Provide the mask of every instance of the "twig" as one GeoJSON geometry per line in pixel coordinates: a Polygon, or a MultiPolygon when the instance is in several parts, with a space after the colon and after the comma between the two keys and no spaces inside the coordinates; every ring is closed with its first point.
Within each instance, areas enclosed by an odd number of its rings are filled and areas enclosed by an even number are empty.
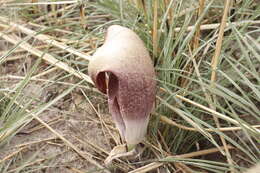
{"type": "MultiPolygon", "coordinates": [[[[178,158],[190,158],[213,153],[217,152],[220,150],[217,148],[211,148],[213,149],[208,149],[195,152],[180,155],[172,156],[168,156],[168,157],[161,159],[164,160],[178,158]]],[[[129,172],[130,173],[144,173],[150,171],[151,171],[163,165],[169,163],[167,162],[161,162],[157,161],[159,162],[154,162],[146,165],[142,167],[141,167],[129,172]]],[[[229,146],[228,147],[229,149],[233,149],[235,147],[229,146]]],[[[223,148],[225,147],[220,147],[223,148]]]]}
{"type": "Polygon", "coordinates": [[[188,99],[184,97],[179,95],[174,95],[178,98],[186,102],[191,104],[204,110],[218,117],[219,118],[220,118],[229,122],[235,125],[243,126],[245,128],[253,132],[256,132],[260,133],[260,130],[255,128],[256,127],[249,126],[246,124],[241,124],[241,122],[239,122],[229,117],[214,110],[212,110],[212,109],[200,104],[188,99]]]}
{"type": "Polygon", "coordinates": [[[1,160],[0,159],[0,164],[9,159],[20,152],[26,148],[27,147],[23,147],[18,150],[12,153],[5,157],[1,160]]]}
{"type": "Polygon", "coordinates": [[[73,167],[67,166],[67,170],[68,169],[74,173],[85,173],[85,171],[82,171],[78,169],[73,167]]]}
{"type": "Polygon", "coordinates": [[[40,17],[34,20],[34,22],[39,22],[45,19],[51,18],[53,16],[59,13],[69,9],[75,6],[75,4],[73,4],[68,6],[67,6],[58,10],[51,13],[49,13],[46,15],[40,17]]]}
{"type": "MultiPolygon", "coordinates": [[[[200,30],[201,22],[202,21],[200,21],[197,26],[196,29],[196,30],[193,40],[193,53],[199,46],[199,41],[201,29],[200,30]]],[[[197,14],[199,15],[197,15],[199,18],[202,13],[204,8],[205,0],[199,0],[199,6],[197,14]]]]}
{"type": "Polygon", "coordinates": [[[86,21],[85,10],[83,4],[81,4],[79,8],[80,8],[80,22],[83,29],[84,31],[86,27],[85,22],[86,24],[86,21]]]}
{"type": "Polygon", "coordinates": [[[41,57],[46,61],[53,65],[62,69],[80,78],[85,80],[90,83],[93,83],[89,76],[81,72],[77,71],[65,63],[60,61],[55,58],[50,54],[49,53],[45,53],[39,50],[34,48],[34,47],[20,39],[21,38],[16,37],[14,38],[4,34],[5,33],[0,32],[1,36],[1,37],[10,42],[14,44],[15,45],[20,45],[18,46],[26,50],[32,54],[38,56],[36,57],[41,57]]]}
{"type": "Polygon", "coordinates": [[[12,61],[24,58],[26,57],[26,55],[20,54],[21,55],[10,56],[6,57],[4,61],[1,62],[5,63],[4,62],[12,61]]]}
{"type": "MultiPolygon", "coordinates": [[[[60,84],[70,86],[76,85],[75,84],[66,82],[56,81],[46,79],[36,78],[35,76],[33,77],[29,80],[35,81],[46,82],[60,84]]],[[[7,76],[2,76],[1,75],[0,80],[3,79],[17,79],[22,80],[26,78],[27,77],[22,76],[6,75],[7,76]]],[[[82,88],[94,91],[99,92],[95,89],[93,89],[85,85],[78,85],[79,88],[82,88]]]]}
{"type": "Polygon", "coordinates": [[[165,9],[169,8],[168,14],[168,18],[167,21],[168,19],[168,24],[171,26],[172,25],[174,16],[172,4],[173,4],[173,1],[171,0],[164,0],[165,8],[165,9]]]}
{"type": "MultiPolygon", "coordinates": [[[[17,54],[18,53],[22,53],[26,52],[26,50],[19,48],[13,51],[12,52],[12,53],[17,54]]],[[[34,48],[38,49],[42,49],[47,47],[49,45],[41,45],[39,46],[35,46],[34,48]]],[[[0,55],[3,55],[8,54],[9,50],[4,50],[6,51],[0,51],[0,55]]],[[[8,27],[7,25],[5,28],[8,27]]]]}
{"type": "MultiPolygon", "coordinates": [[[[82,36],[82,34],[66,30],[56,28],[52,28],[53,31],[66,34],[71,34],[79,36],[82,36]]],[[[48,27],[34,23],[30,22],[27,23],[27,24],[32,26],[35,27],[43,29],[48,29],[48,27]]]]}
{"type": "Polygon", "coordinates": [[[153,4],[154,5],[153,10],[154,8],[153,15],[153,30],[152,34],[153,42],[153,56],[156,57],[157,57],[158,41],[158,28],[157,30],[158,26],[158,0],[155,0],[153,4]]]}
{"type": "Polygon", "coordinates": [[[44,142],[57,139],[57,137],[56,136],[52,137],[41,140],[34,141],[21,144],[19,144],[13,147],[17,148],[24,147],[28,145],[31,145],[36,144],[42,142],[44,142]]]}
{"type": "Polygon", "coordinates": [[[4,4],[3,7],[17,6],[21,6],[34,5],[48,5],[57,4],[55,5],[64,4],[77,4],[78,2],[78,0],[72,0],[68,1],[64,1],[50,2],[51,1],[47,2],[43,2],[31,3],[12,3],[4,4]]]}
{"type": "MultiPolygon", "coordinates": [[[[237,26],[242,26],[246,24],[253,24],[255,25],[260,24],[260,20],[244,20],[246,21],[241,21],[229,23],[224,24],[226,25],[226,28],[231,28],[232,25],[237,26]]],[[[205,24],[200,26],[200,30],[210,30],[218,28],[220,25],[220,23],[217,23],[213,24],[205,24]]],[[[186,31],[190,31],[194,29],[196,27],[194,26],[190,26],[188,27],[187,27],[186,31]]],[[[182,28],[180,27],[178,27],[174,29],[175,32],[179,32],[182,28]]]]}
{"type": "MultiPolygon", "coordinates": [[[[231,0],[226,0],[225,2],[223,15],[222,18],[220,26],[220,28],[217,40],[216,45],[215,53],[212,59],[211,65],[212,69],[211,78],[211,87],[214,88],[215,88],[216,75],[216,71],[219,58],[219,57],[221,53],[222,41],[223,43],[224,30],[226,26],[226,23],[230,6],[231,0]]],[[[233,161],[230,154],[229,149],[228,151],[227,144],[225,138],[221,135],[219,135],[220,138],[223,145],[225,149],[226,155],[227,160],[230,166],[231,173],[234,173],[235,171],[234,167],[231,165],[233,165],[233,161]]],[[[218,117],[213,114],[213,117],[216,125],[218,129],[221,128],[218,118],[218,117]]],[[[216,110],[216,107],[210,102],[209,104],[211,108],[211,109],[216,110]]],[[[217,96],[213,95],[213,100],[216,104],[217,101],[216,97],[217,96]]]]}
{"type": "MultiPolygon", "coordinates": [[[[189,127],[179,124],[174,121],[163,115],[161,115],[157,113],[155,113],[158,117],[159,115],[160,120],[165,123],[170,125],[178,127],[178,128],[190,131],[199,131],[195,128],[189,127]]],[[[243,130],[243,128],[239,127],[224,127],[217,129],[222,132],[229,131],[234,131],[243,130]]],[[[203,129],[209,132],[217,132],[214,129],[206,128],[203,129]]],[[[252,127],[256,128],[260,128],[260,125],[252,125],[252,127]]]]}
{"type": "MultiPolygon", "coordinates": [[[[13,27],[17,28],[23,32],[37,39],[47,43],[55,46],[67,51],[71,53],[87,60],[90,60],[91,57],[83,53],[82,53],[75,49],[66,45],[65,44],[52,39],[46,35],[42,34],[40,34],[32,30],[21,25],[17,24],[13,22],[10,22],[9,25],[13,27]]],[[[0,21],[1,20],[5,22],[9,22],[8,21],[6,18],[2,17],[0,17],[0,21]]]]}
{"type": "Polygon", "coordinates": [[[43,72],[32,77],[31,79],[35,79],[50,73],[59,69],[58,67],[52,67],[54,68],[50,68],[50,69],[43,72]]]}

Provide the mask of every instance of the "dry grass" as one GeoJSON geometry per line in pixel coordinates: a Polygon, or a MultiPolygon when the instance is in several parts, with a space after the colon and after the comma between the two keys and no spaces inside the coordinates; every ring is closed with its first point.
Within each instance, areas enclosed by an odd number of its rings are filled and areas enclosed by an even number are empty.
{"type": "Polygon", "coordinates": [[[259,82],[259,30],[259,9],[253,1],[241,2],[225,1],[225,3],[200,0],[190,4],[169,0],[148,2],[140,0],[130,1],[100,1],[94,2],[82,1],[54,1],[50,2],[33,0],[21,1],[10,0],[1,3],[3,10],[0,14],[1,55],[0,62],[0,172],[85,172],[189,172],[201,171],[208,172],[241,172],[259,160],[259,105],[258,107],[260,93],[259,82]],[[93,87],[93,83],[86,73],[87,64],[96,48],[102,45],[105,27],[112,24],[120,24],[133,29],[143,39],[153,58],[158,78],[157,106],[151,118],[147,139],[143,142],[144,150],[140,157],[132,160],[117,159],[108,167],[104,165],[104,161],[113,147],[121,142],[106,108],[106,98],[93,87]],[[233,47],[232,43],[236,43],[240,49],[233,47]]]}

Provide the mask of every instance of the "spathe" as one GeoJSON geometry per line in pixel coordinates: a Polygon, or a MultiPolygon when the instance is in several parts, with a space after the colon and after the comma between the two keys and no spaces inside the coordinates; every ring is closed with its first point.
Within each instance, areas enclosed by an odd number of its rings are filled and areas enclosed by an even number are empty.
{"type": "Polygon", "coordinates": [[[88,71],[97,88],[102,92],[108,94],[108,100],[109,110],[115,122],[116,126],[119,130],[121,137],[125,140],[128,145],[134,145],[139,143],[143,140],[146,133],[149,117],[155,98],[155,84],[156,86],[154,68],[148,52],[145,47],[141,39],[130,29],[117,25],[113,25],[108,28],[104,44],[94,53],[93,57],[89,63],[88,71]]]}

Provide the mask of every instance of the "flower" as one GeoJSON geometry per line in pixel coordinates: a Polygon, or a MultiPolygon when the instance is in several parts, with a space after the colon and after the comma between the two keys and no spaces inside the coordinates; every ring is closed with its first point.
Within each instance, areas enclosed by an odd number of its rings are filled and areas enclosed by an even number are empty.
{"type": "Polygon", "coordinates": [[[113,25],[108,28],[104,44],[99,48],[97,49],[89,63],[88,72],[96,87],[102,92],[108,95],[108,100],[109,110],[122,138],[129,146],[138,144],[143,140],[146,134],[149,118],[155,99],[155,92],[156,88],[155,73],[151,59],[141,39],[130,29],[117,25],[113,25]]]}

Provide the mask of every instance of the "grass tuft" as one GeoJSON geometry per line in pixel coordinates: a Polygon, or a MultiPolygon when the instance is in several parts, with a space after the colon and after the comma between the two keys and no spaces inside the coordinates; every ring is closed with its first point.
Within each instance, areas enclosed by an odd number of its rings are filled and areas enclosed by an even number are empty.
{"type": "Polygon", "coordinates": [[[1,3],[0,22],[0,172],[62,172],[66,171],[75,172],[163,172],[241,172],[260,161],[259,141],[260,137],[259,116],[260,88],[259,21],[260,7],[255,0],[239,1],[212,1],[208,0],[188,1],[160,0],[162,1],[124,0],[72,1],[9,0],[1,3]],[[107,110],[106,97],[95,89],[87,73],[87,66],[92,53],[103,43],[106,28],[113,24],[118,24],[132,29],[141,37],[150,53],[156,70],[157,90],[156,108],[152,114],[146,139],[143,143],[144,151],[136,160],[116,159],[111,167],[106,167],[103,162],[112,148],[119,142],[118,136],[107,110]]]}

